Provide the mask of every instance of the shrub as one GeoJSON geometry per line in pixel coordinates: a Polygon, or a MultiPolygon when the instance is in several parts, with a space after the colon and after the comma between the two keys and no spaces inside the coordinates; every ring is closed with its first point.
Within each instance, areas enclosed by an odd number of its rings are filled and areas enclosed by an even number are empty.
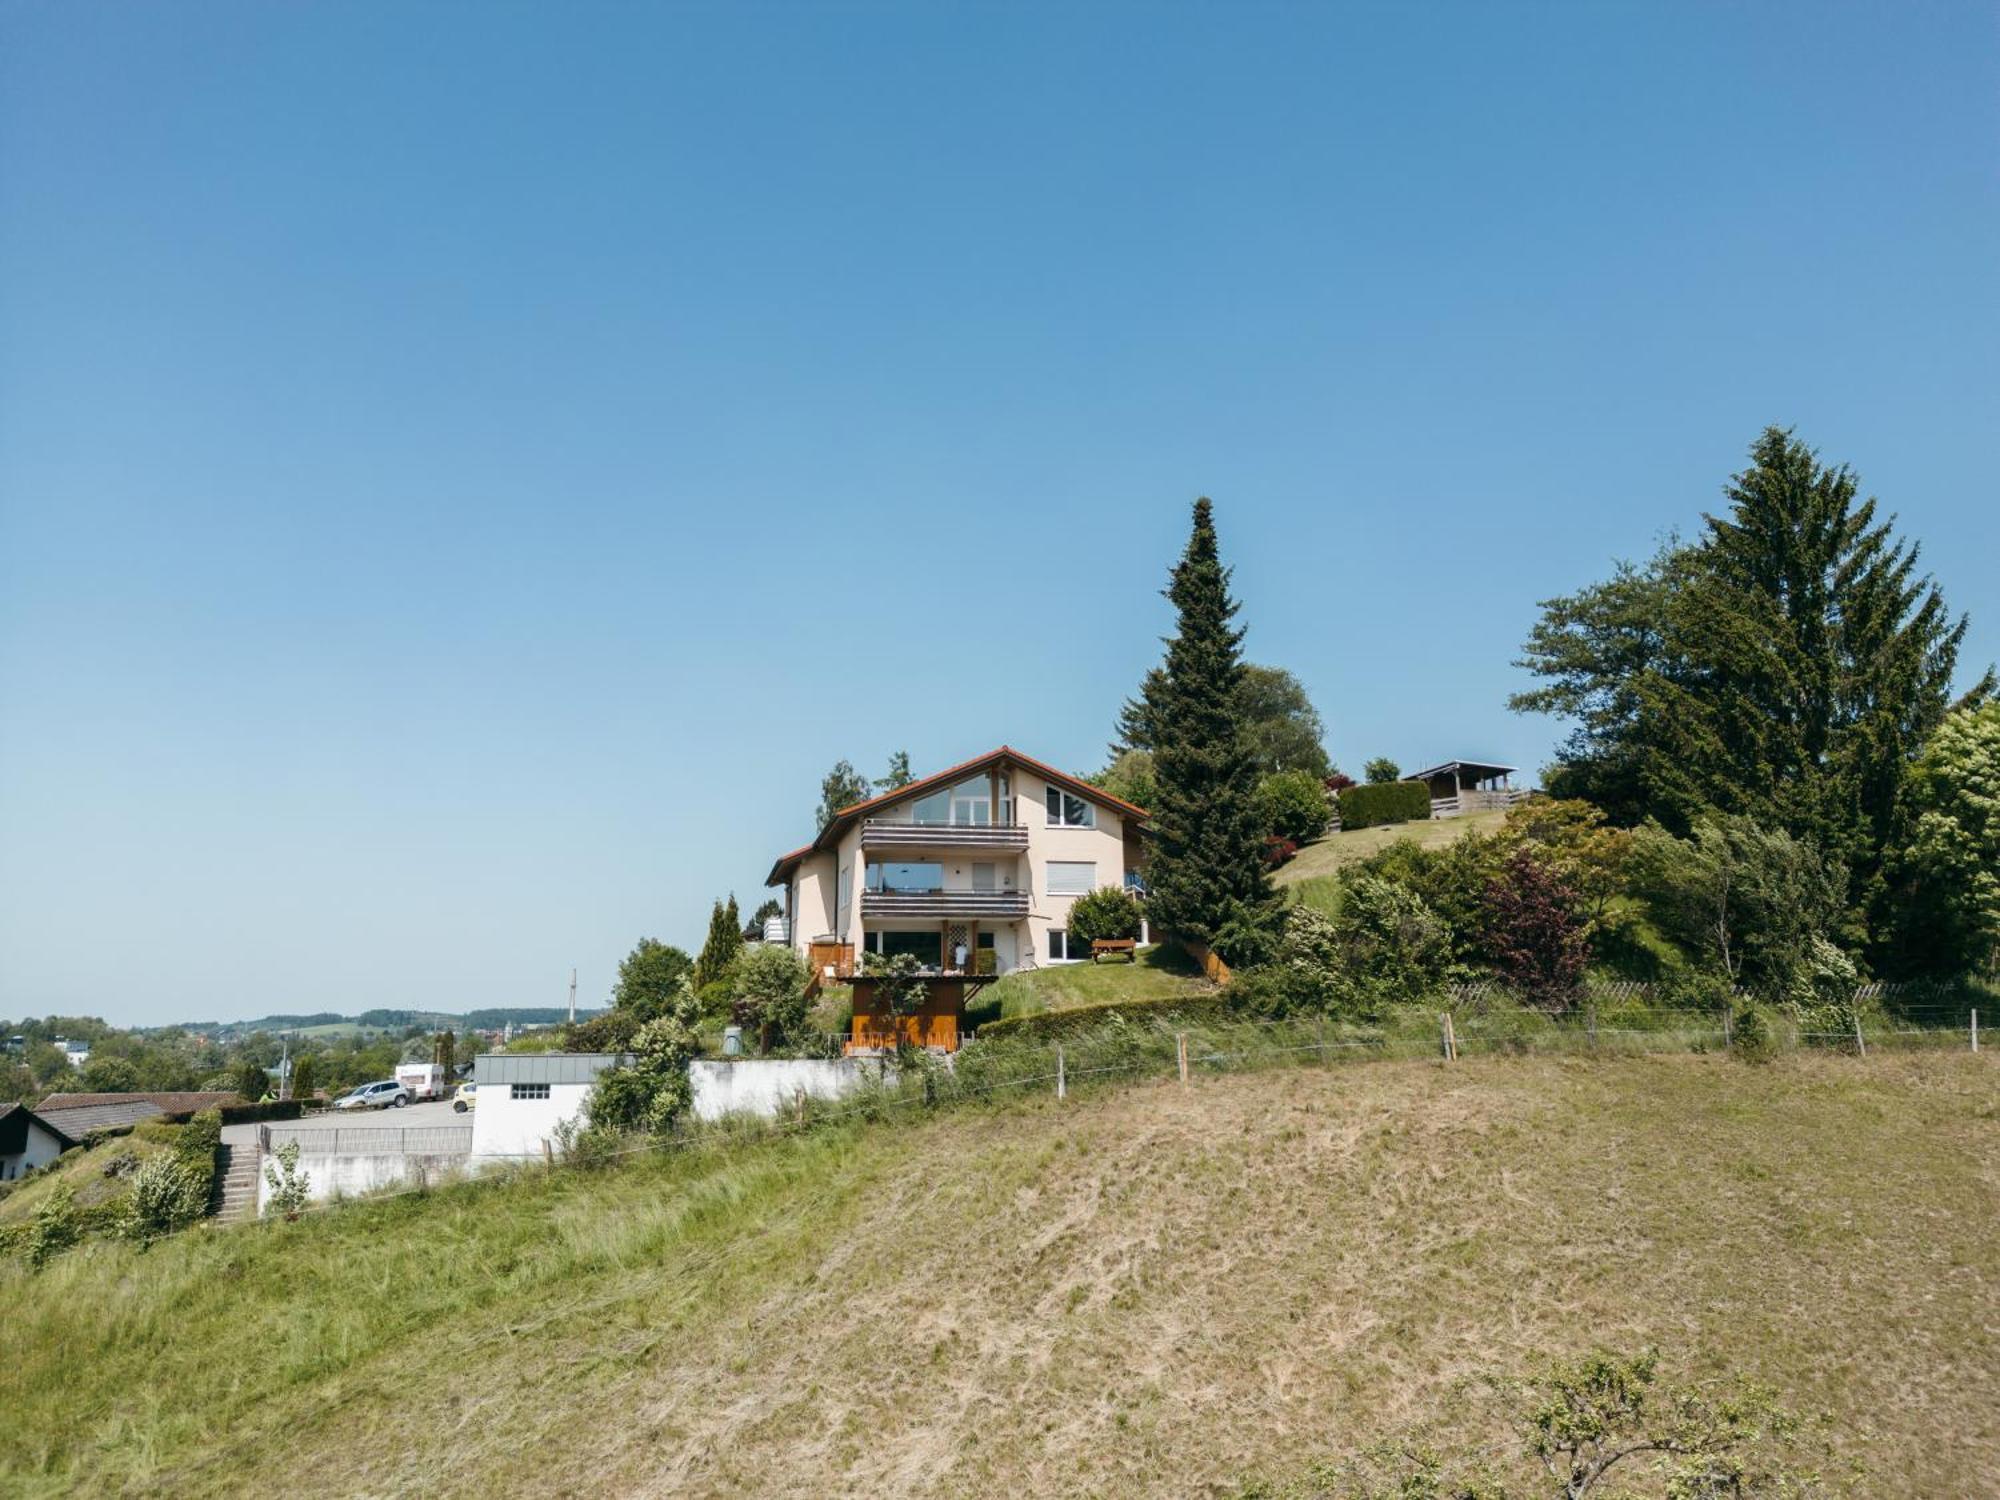
{"type": "Polygon", "coordinates": [[[1073,941],[1136,940],[1140,934],[1143,915],[1141,904],[1131,893],[1113,886],[1103,886],[1080,897],[1072,904],[1067,921],[1067,929],[1073,941]]]}
{"type": "Polygon", "coordinates": [[[1428,784],[1420,782],[1391,781],[1349,787],[1337,794],[1342,828],[1348,830],[1393,823],[1427,820],[1431,815],[1428,784]]]}
{"type": "Polygon", "coordinates": [[[1253,798],[1258,818],[1269,835],[1299,843],[1307,842],[1324,834],[1331,819],[1333,809],[1321,779],[1303,771],[1284,771],[1267,776],[1258,784],[1253,798]]]}
{"type": "Polygon", "coordinates": [[[1732,1017],[1731,1050],[1743,1061],[1759,1063],[1770,1061],[1777,1049],[1775,1030],[1767,1009],[1754,1003],[1748,1003],[1734,1010],[1732,1017]]]}
{"type": "Polygon", "coordinates": [[[1487,948],[1499,972],[1533,1004],[1552,1013],[1569,1009],[1589,961],[1590,947],[1578,913],[1576,893],[1527,848],[1517,848],[1499,876],[1488,884],[1485,897],[1485,936],[1487,948]]]}
{"type": "Polygon", "coordinates": [[[684,986],[668,1014],[643,1024],[633,1036],[633,1062],[600,1074],[588,1097],[585,1114],[591,1128],[623,1133],[643,1130],[656,1134],[668,1133],[691,1102],[692,1090],[687,1067],[699,1050],[694,1027],[696,1012],[693,992],[684,986]]]}
{"type": "Polygon", "coordinates": [[[104,1161],[101,1174],[108,1179],[118,1179],[131,1175],[140,1165],[138,1154],[128,1147],[113,1153],[104,1161]]]}
{"type": "Polygon", "coordinates": [[[731,1013],[736,1023],[755,1032],[760,1052],[769,1052],[777,1039],[795,1043],[805,1030],[809,1003],[805,991],[811,975],[806,963],[785,944],[760,944],[746,948],[731,967],[730,982],[732,992],[731,1013]]]}
{"type": "Polygon", "coordinates": [[[155,1156],[144,1163],[134,1175],[122,1227],[124,1234],[143,1246],[179,1230],[201,1218],[207,1211],[213,1172],[204,1173],[177,1152],[155,1156]]]}
{"type": "Polygon", "coordinates": [[[1235,975],[1226,992],[1231,1004],[1240,1011],[1268,1018],[1330,1010],[1341,994],[1339,937],[1336,922],[1309,906],[1295,905],[1287,909],[1271,961],[1235,975]]]}
{"type": "Polygon", "coordinates": [[[1297,855],[1300,846],[1295,840],[1276,836],[1266,838],[1264,853],[1265,862],[1268,867],[1275,869],[1285,864],[1297,855]]]}
{"type": "Polygon", "coordinates": [[[1368,784],[1388,784],[1397,782],[1401,775],[1400,767],[1393,759],[1386,757],[1379,757],[1368,760],[1364,765],[1364,775],[1368,784]]]}
{"type": "Polygon", "coordinates": [[[304,1210],[309,1199],[310,1175],[297,1170],[301,1149],[297,1140],[289,1140],[278,1146],[274,1154],[278,1164],[275,1168],[267,1164],[264,1170],[265,1179],[272,1192],[263,1212],[282,1215],[287,1222],[295,1222],[304,1210]]]}
{"type": "Polygon", "coordinates": [[[25,1250],[31,1268],[38,1271],[51,1259],[76,1244],[82,1236],[83,1228],[75,1205],[73,1188],[66,1182],[55,1186],[37,1210],[26,1237],[25,1250]]]}
{"type": "Polygon", "coordinates": [[[1419,1001],[1458,977],[1448,926],[1416,891],[1379,878],[1365,877],[1348,884],[1339,915],[1332,923],[1340,943],[1335,985],[1338,1003],[1359,1014],[1372,1014],[1385,1004],[1419,1001]]]}

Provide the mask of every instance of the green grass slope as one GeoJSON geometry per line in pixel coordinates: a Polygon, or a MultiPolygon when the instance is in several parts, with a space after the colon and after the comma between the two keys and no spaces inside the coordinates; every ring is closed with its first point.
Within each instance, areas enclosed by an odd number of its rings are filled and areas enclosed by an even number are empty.
{"type": "Polygon", "coordinates": [[[1378,826],[1331,834],[1303,847],[1295,857],[1273,873],[1273,883],[1303,903],[1330,911],[1335,878],[1343,868],[1369,858],[1400,839],[1410,839],[1427,848],[1444,845],[1473,833],[1492,833],[1505,822],[1505,811],[1470,814],[1463,817],[1378,826]]]}
{"type": "Polygon", "coordinates": [[[1715,1056],[1588,1060],[1522,1057],[1305,1068],[1145,1085],[823,1131],[726,1153],[720,1148],[349,1207],[296,1224],[206,1229],[139,1251],[95,1243],[35,1276],[0,1266],[0,1493],[236,1495],[282,1480],[320,1494],[776,1495],[1231,1495],[1247,1474],[1279,1472],[1417,1423],[1437,1440],[1505,1452],[1510,1439],[1458,1398],[1462,1379],[1518,1372],[1539,1353],[1655,1343],[1680,1371],[1742,1370],[1839,1417],[1835,1439],[1876,1475],[1871,1494],[2000,1494],[2000,1319],[2000,1101],[1992,1057],[1794,1058],[1757,1071],[1715,1056]]]}
{"type": "Polygon", "coordinates": [[[1115,959],[1013,971],[980,992],[969,1008],[968,1021],[975,1026],[983,1021],[1088,1006],[1171,999],[1215,992],[1192,960],[1178,946],[1156,945],[1139,950],[1133,962],[1115,959]]]}

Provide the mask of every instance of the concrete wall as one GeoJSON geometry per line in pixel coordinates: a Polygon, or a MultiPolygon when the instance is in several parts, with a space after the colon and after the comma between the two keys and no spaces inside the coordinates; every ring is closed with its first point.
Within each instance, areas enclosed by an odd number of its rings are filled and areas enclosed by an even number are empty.
{"type": "MultiPolygon", "coordinates": [[[[341,1196],[350,1197],[385,1188],[440,1183],[452,1175],[469,1171],[469,1158],[463,1154],[435,1155],[310,1153],[302,1148],[297,1169],[308,1177],[308,1199],[318,1201],[341,1196]]],[[[277,1167],[275,1155],[265,1155],[258,1164],[257,1205],[260,1217],[273,1192],[264,1172],[264,1166],[277,1167]]]]}
{"type": "Polygon", "coordinates": [[[792,1108],[797,1091],[803,1090],[809,1098],[835,1099],[882,1075],[882,1065],[869,1059],[743,1059],[734,1061],[696,1060],[690,1064],[694,1118],[707,1123],[735,1113],[772,1117],[792,1108]]]}

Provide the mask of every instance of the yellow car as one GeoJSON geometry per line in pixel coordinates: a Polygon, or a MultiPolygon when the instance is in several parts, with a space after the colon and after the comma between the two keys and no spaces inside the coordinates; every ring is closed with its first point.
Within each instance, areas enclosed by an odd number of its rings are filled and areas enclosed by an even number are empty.
{"type": "Polygon", "coordinates": [[[476,1084],[468,1081],[458,1086],[453,1097],[452,1107],[455,1112],[465,1113],[476,1106],[476,1084]]]}

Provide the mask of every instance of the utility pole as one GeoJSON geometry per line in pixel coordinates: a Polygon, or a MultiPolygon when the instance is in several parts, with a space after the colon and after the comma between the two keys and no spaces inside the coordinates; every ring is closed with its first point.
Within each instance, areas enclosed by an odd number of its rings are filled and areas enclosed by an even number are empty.
{"type": "Polygon", "coordinates": [[[569,989],[568,1017],[570,1024],[574,1024],[576,1020],[577,971],[573,966],[569,989]]]}

